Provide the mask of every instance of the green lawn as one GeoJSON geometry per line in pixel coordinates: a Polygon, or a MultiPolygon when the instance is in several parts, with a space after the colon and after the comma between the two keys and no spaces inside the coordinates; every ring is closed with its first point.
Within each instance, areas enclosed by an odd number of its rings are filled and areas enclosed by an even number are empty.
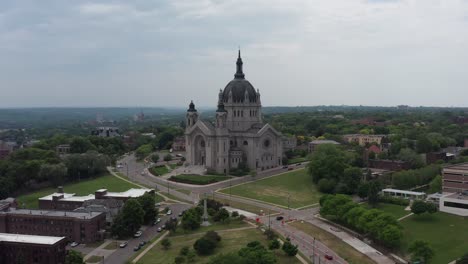
{"type": "Polygon", "coordinates": [[[351,264],[371,264],[376,263],[366,256],[344,242],[332,234],[325,231],[307,222],[302,223],[297,221],[289,224],[290,225],[317,239],[328,247],[335,252],[341,257],[347,261],[351,264]]]}
{"type": "MultiPolygon", "coordinates": [[[[125,191],[131,188],[141,188],[126,181],[120,179],[111,175],[106,175],[93,179],[84,180],[75,183],[64,185],[64,191],[67,193],[74,193],[77,195],[84,195],[93,194],[97,190],[101,188],[105,188],[109,191],[116,192],[125,191]]],[[[34,192],[17,197],[18,203],[21,205],[25,204],[26,208],[34,209],[38,209],[38,198],[48,195],[56,191],[56,188],[46,188],[34,192]]],[[[162,200],[161,196],[156,196],[156,200],[162,200]]]]}
{"type": "Polygon", "coordinates": [[[180,174],[182,175],[170,176],[169,180],[177,182],[192,184],[199,185],[204,185],[213,183],[226,180],[230,178],[230,177],[225,176],[209,175],[202,175],[184,174],[180,174]]]}
{"type": "MultiPolygon", "coordinates": [[[[231,206],[231,207],[249,212],[256,214],[260,214],[262,211],[262,209],[264,213],[268,211],[265,209],[254,205],[243,203],[235,201],[229,199],[219,198],[215,196],[215,200],[224,204],[225,205],[231,206]]],[[[270,214],[275,214],[279,212],[274,211],[270,211],[270,214]]]]}
{"type": "MultiPolygon", "coordinates": [[[[243,247],[248,243],[256,240],[262,242],[266,247],[267,243],[266,237],[259,230],[252,228],[253,229],[227,231],[217,231],[222,238],[220,245],[212,256],[197,256],[194,262],[190,263],[205,263],[213,256],[220,253],[224,253],[236,251],[243,247]]],[[[193,245],[197,239],[201,237],[205,233],[196,233],[194,234],[177,236],[173,237],[169,237],[169,239],[172,243],[172,247],[167,251],[162,249],[160,244],[158,244],[154,247],[142,258],[137,263],[142,264],[146,263],[157,264],[161,264],[174,263],[174,258],[178,255],[181,248],[187,246],[193,251],[193,245]]],[[[301,263],[294,257],[287,257],[281,250],[277,250],[277,258],[279,264],[292,264],[301,263]]]]}
{"type": "MultiPolygon", "coordinates": [[[[288,195],[290,195],[290,207],[295,208],[318,203],[321,194],[317,189],[311,178],[305,169],[299,169],[276,176],[260,180],[246,184],[239,185],[232,188],[232,194],[259,200],[288,207],[288,195]]],[[[222,193],[229,194],[229,188],[221,190],[222,193]]]]}
{"type": "Polygon", "coordinates": [[[150,173],[151,173],[156,176],[164,175],[165,174],[169,172],[168,168],[164,165],[159,165],[161,166],[154,166],[150,168],[149,169],[150,173]]]}
{"type": "MultiPolygon", "coordinates": [[[[375,208],[381,210],[394,216],[398,219],[402,217],[411,213],[411,211],[405,211],[406,206],[397,205],[393,204],[383,203],[379,203],[377,207],[375,208]]],[[[364,207],[370,208],[370,207],[367,203],[362,205],[366,206],[364,207]]]]}
{"type": "Polygon", "coordinates": [[[461,217],[441,212],[438,212],[432,215],[424,215],[418,216],[414,215],[405,219],[400,222],[404,228],[403,247],[405,251],[414,240],[424,240],[430,243],[435,252],[434,258],[431,263],[437,264],[440,263],[448,263],[460,257],[468,252],[468,220],[461,217]]]}

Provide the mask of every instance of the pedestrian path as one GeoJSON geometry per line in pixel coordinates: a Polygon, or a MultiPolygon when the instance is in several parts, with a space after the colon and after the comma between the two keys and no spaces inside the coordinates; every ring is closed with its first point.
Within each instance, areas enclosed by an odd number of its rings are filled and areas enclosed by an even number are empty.
{"type": "Polygon", "coordinates": [[[101,256],[105,258],[110,255],[114,252],[114,250],[110,250],[104,249],[106,246],[115,241],[111,240],[106,240],[106,241],[86,255],[83,259],[85,261],[91,257],[92,256],[101,256]]]}

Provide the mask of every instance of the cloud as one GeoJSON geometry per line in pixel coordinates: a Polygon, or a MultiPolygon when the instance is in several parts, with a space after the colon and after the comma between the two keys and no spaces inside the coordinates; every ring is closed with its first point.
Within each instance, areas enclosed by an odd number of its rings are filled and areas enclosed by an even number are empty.
{"type": "Polygon", "coordinates": [[[111,4],[91,3],[87,3],[80,6],[79,7],[79,11],[84,14],[100,15],[105,14],[110,14],[119,13],[128,10],[128,7],[124,6],[125,5],[111,4]]]}
{"type": "Polygon", "coordinates": [[[215,106],[217,90],[223,87],[233,77],[237,46],[241,46],[247,77],[262,93],[263,103],[268,105],[367,104],[393,105],[403,103],[417,105],[466,105],[462,98],[451,95],[460,94],[468,79],[462,70],[468,67],[468,1],[455,0],[439,1],[415,0],[388,1],[366,0],[359,1],[281,0],[181,0],[161,1],[139,0],[74,1],[72,4],[57,0],[33,1],[10,1],[0,7],[0,89],[2,93],[0,106],[51,105],[122,105],[173,106],[185,105],[189,98],[196,100],[197,105],[215,106]]]}

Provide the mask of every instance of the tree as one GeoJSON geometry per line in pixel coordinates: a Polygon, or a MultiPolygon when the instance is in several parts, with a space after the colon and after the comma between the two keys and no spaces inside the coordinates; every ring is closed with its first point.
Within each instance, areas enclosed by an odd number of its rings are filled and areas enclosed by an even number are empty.
{"type": "Polygon", "coordinates": [[[88,139],[81,137],[76,137],[72,139],[70,143],[70,152],[73,153],[84,153],[90,150],[95,150],[96,148],[88,139]]]}
{"type": "Polygon", "coordinates": [[[280,248],[280,241],[279,243],[278,239],[273,239],[275,240],[271,240],[269,244],[269,249],[271,250],[275,250],[280,248]]]}
{"type": "Polygon", "coordinates": [[[381,191],[381,187],[380,182],[374,180],[374,181],[369,182],[369,188],[368,197],[368,201],[371,206],[375,206],[378,204],[379,198],[378,196],[380,191],[381,191]]]}
{"type": "Polygon", "coordinates": [[[178,223],[177,220],[170,219],[164,224],[166,225],[166,229],[173,233],[176,231],[178,223]]]}
{"type": "Polygon", "coordinates": [[[198,211],[194,208],[192,208],[188,210],[183,214],[181,222],[182,228],[185,230],[193,230],[199,228],[201,223],[201,216],[198,211]]]}
{"type": "Polygon", "coordinates": [[[172,245],[171,241],[167,238],[164,238],[161,242],[161,244],[164,250],[168,250],[171,246],[172,245]]]}
{"type": "Polygon", "coordinates": [[[231,213],[231,217],[235,218],[239,216],[239,215],[238,211],[234,211],[231,213]]]}
{"type": "Polygon", "coordinates": [[[359,185],[357,193],[360,198],[363,199],[368,197],[369,191],[369,184],[368,182],[364,182],[359,185]]]}
{"type": "Polygon", "coordinates": [[[253,242],[248,243],[246,247],[240,249],[238,253],[238,255],[242,258],[242,262],[240,263],[247,264],[274,264],[277,262],[275,256],[273,252],[267,250],[261,243],[257,241],[253,241],[253,242]]]}
{"type": "Polygon", "coordinates": [[[172,155],[170,154],[166,154],[168,155],[165,155],[163,159],[164,159],[164,161],[168,162],[172,160],[172,155]]]}
{"type": "Polygon", "coordinates": [[[125,202],[123,207],[121,211],[115,218],[113,223],[111,229],[112,234],[117,236],[121,238],[130,236],[140,228],[143,221],[144,211],[139,202],[135,198],[131,198],[125,202]]]}
{"type": "Polygon", "coordinates": [[[135,154],[136,158],[139,160],[141,160],[148,156],[153,150],[153,146],[150,144],[144,144],[146,145],[142,145],[136,149],[135,154]]]}
{"type": "Polygon", "coordinates": [[[333,193],[334,190],[336,185],[336,181],[335,179],[331,179],[323,178],[319,180],[317,186],[318,184],[318,190],[323,193],[333,193]]]}
{"type": "Polygon", "coordinates": [[[288,237],[284,243],[283,242],[282,250],[289,256],[295,256],[298,252],[298,246],[291,243],[289,238],[288,237]]]}
{"type": "Polygon", "coordinates": [[[385,245],[390,248],[396,248],[400,246],[402,237],[402,233],[400,229],[395,225],[390,224],[385,226],[384,225],[383,229],[378,230],[379,234],[378,235],[378,239],[385,245]]]}
{"type": "Polygon", "coordinates": [[[212,240],[205,237],[201,237],[203,238],[198,239],[193,246],[196,252],[200,255],[211,255],[216,247],[216,242],[215,242],[212,240]]]}
{"type": "Polygon", "coordinates": [[[211,240],[215,242],[215,243],[219,243],[221,240],[221,238],[217,232],[213,231],[207,231],[205,235],[204,234],[205,238],[206,238],[211,240]]]}
{"type": "Polygon", "coordinates": [[[409,252],[411,253],[411,257],[412,261],[421,261],[424,263],[430,263],[430,262],[434,255],[434,251],[427,241],[417,240],[411,244],[409,248],[409,252]]]}
{"type": "Polygon", "coordinates": [[[182,247],[179,254],[183,256],[187,256],[190,251],[190,248],[187,246],[183,246],[185,247],[182,247]]]}
{"type": "Polygon", "coordinates": [[[312,177],[313,183],[318,183],[320,179],[325,178],[338,180],[343,174],[344,170],[347,166],[347,161],[346,156],[343,150],[339,147],[335,145],[328,144],[324,144],[316,147],[310,161],[308,165],[308,169],[309,173],[312,177]]]}
{"type": "Polygon", "coordinates": [[[155,206],[155,197],[152,193],[147,192],[142,196],[138,197],[137,199],[140,204],[142,209],[143,209],[144,213],[143,219],[144,223],[148,223],[153,222],[157,215],[157,212],[155,206]]]}
{"type": "Polygon", "coordinates": [[[84,262],[82,254],[80,252],[73,250],[69,250],[66,256],[65,260],[65,264],[84,264],[84,262]]]}
{"type": "Polygon", "coordinates": [[[40,168],[39,174],[39,178],[50,181],[54,186],[58,186],[63,184],[66,178],[67,174],[67,168],[64,163],[60,163],[58,164],[42,164],[40,168]]]}
{"type": "Polygon", "coordinates": [[[157,163],[158,162],[160,158],[158,154],[154,153],[156,154],[152,154],[151,157],[151,161],[155,163],[157,163]]]}
{"type": "Polygon", "coordinates": [[[441,192],[442,188],[442,179],[441,175],[438,175],[430,182],[429,187],[429,192],[432,193],[441,192]]]}
{"type": "Polygon", "coordinates": [[[420,168],[424,166],[424,162],[421,157],[421,156],[414,152],[412,149],[408,148],[403,148],[405,149],[401,149],[398,155],[398,158],[404,161],[408,161],[413,169],[420,168]]]}
{"type": "Polygon", "coordinates": [[[341,180],[345,185],[346,187],[346,192],[347,194],[351,194],[356,193],[357,190],[361,179],[362,177],[362,172],[361,168],[355,167],[345,168],[343,176],[341,180]]]}
{"type": "Polygon", "coordinates": [[[227,219],[229,218],[229,212],[224,208],[222,208],[214,215],[213,220],[215,221],[219,221],[223,222],[227,219]]]}
{"type": "Polygon", "coordinates": [[[415,200],[411,206],[411,212],[417,215],[420,215],[426,212],[427,211],[427,207],[425,202],[420,200],[415,200]]]}

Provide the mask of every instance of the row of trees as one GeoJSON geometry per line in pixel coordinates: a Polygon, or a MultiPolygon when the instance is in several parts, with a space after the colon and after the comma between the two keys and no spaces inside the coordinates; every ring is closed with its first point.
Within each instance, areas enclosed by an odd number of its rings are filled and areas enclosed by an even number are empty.
{"type": "Polygon", "coordinates": [[[44,187],[61,185],[66,182],[69,182],[91,177],[104,173],[107,167],[111,162],[109,156],[92,151],[80,154],[71,154],[62,159],[56,155],[54,151],[35,148],[26,148],[15,151],[6,160],[0,160],[0,199],[10,196],[22,191],[44,187]]]}
{"type": "Polygon", "coordinates": [[[361,206],[351,200],[351,198],[345,195],[338,194],[336,195],[324,195],[320,200],[321,207],[320,212],[321,215],[331,220],[339,223],[350,228],[366,234],[377,242],[389,248],[395,248],[400,246],[402,235],[401,226],[395,217],[380,210],[376,209],[369,209],[361,206]]]}
{"type": "Polygon", "coordinates": [[[441,173],[441,166],[436,164],[417,169],[402,171],[393,173],[392,178],[392,184],[395,188],[400,189],[408,189],[416,186],[420,186],[428,183],[432,181],[435,177],[441,173]]]}

